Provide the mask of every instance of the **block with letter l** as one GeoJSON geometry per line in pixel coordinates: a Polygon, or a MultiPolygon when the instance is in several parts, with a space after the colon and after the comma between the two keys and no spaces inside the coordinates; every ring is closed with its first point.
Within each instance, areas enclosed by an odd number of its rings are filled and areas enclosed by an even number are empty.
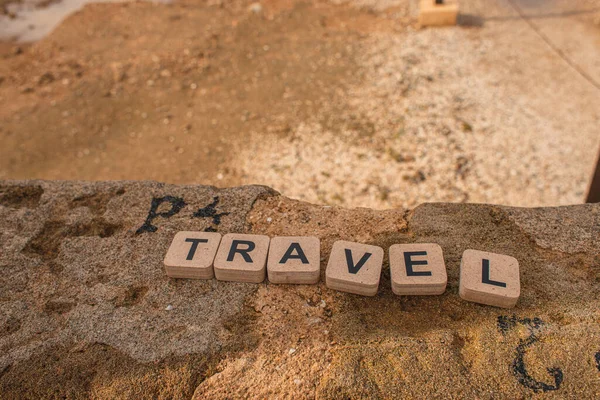
{"type": "Polygon", "coordinates": [[[498,254],[475,250],[466,250],[463,254],[460,269],[459,296],[465,300],[498,307],[510,308],[515,306],[520,295],[520,281],[518,261],[513,257],[506,255],[498,254]]]}

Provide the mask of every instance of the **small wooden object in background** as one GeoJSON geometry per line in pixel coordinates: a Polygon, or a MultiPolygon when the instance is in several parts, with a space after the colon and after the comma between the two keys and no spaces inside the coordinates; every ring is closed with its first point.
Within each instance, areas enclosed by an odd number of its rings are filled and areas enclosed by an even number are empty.
{"type": "Polygon", "coordinates": [[[290,284],[314,284],[318,282],[320,277],[320,240],[315,237],[275,237],[271,239],[267,266],[268,280],[273,283],[290,284]]]}
{"type": "Polygon", "coordinates": [[[395,294],[400,295],[439,295],[444,293],[447,283],[447,274],[441,247],[437,244],[425,244],[400,244],[392,245],[389,250],[389,258],[392,289],[395,294]]]}
{"type": "Polygon", "coordinates": [[[498,254],[474,250],[466,250],[463,254],[460,269],[459,296],[465,300],[498,307],[509,308],[515,306],[520,295],[520,287],[519,266],[518,262],[514,257],[498,254]]]}
{"type": "Polygon", "coordinates": [[[181,231],[176,234],[166,254],[164,261],[167,276],[174,278],[211,279],[214,277],[213,266],[213,261],[221,240],[221,234],[213,232],[195,232],[181,231]]]}
{"type": "Polygon", "coordinates": [[[215,275],[218,280],[254,283],[259,283],[264,281],[266,273],[266,263],[270,240],[269,236],[230,233],[223,236],[221,243],[214,261],[214,267],[215,275]]]}
{"type": "Polygon", "coordinates": [[[436,0],[421,0],[420,3],[418,20],[421,27],[429,26],[433,26],[456,25],[458,12],[458,5],[457,0],[444,0],[440,2],[436,0]]]}
{"type": "Polygon", "coordinates": [[[381,247],[346,241],[336,241],[332,247],[326,271],[326,286],[332,289],[357,294],[368,296],[373,296],[377,294],[380,278],[383,259],[383,250],[381,247]]]}

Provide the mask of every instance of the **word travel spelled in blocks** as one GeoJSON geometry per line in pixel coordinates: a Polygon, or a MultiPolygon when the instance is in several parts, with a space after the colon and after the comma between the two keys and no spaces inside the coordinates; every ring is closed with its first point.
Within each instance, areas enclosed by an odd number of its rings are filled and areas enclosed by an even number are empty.
{"type": "MultiPolygon", "coordinates": [[[[267,274],[271,283],[288,284],[316,284],[320,277],[320,240],[315,237],[275,237],[271,240],[268,236],[230,233],[223,236],[213,232],[178,232],[174,238],[164,260],[167,276],[174,278],[210,279],[215,277],[219,280],[255,283],[263,282],[267,274]]],[[[475,250],[466,250],[463,254],[460,267],[459,294],[464,300],[506,308],[515,306],[520,295],[519,265],[517,260],[510,256],[475,250]]],[[[392,290],[397,295],[440,295],[444,293],[447,285],[447,274],[441,246],[431,243],[415,243],[411,244],[394,244],[389,249],[390,274],[392,290]]],[[[327,288],[367,296],[374,296],[378,292],[383,260],[383,251],[381,247],[346,241],[336,241],[332,247],[325,273],[327,288]]]]}
{"type": "Polygon", "coordinates": [[[212,232],[189,232],[183,231],[176,234],[164,260],[167,276],[175,278],[206,279],[211,279],[214,277],[213,264],[214,259],[221,240],[221,234],[212,232]]]}
{"type": "Polygon", "coordinates": [[[274,237],[271,241],[269,251],[267,267],[268,278],[270,282],[284,284],[314,284],[318,282],[320,277],[320,240],[315,237],[274,237]]]}
{"type": "Polygon", "coordinates": [[[265,279],[266,271],[266,263],[270,240],[269,236],[259,235],[237,234],[225,234],[222,239],[220,246],[214,261],[214,267],[215,275],[218,280],[254,283],[260,283],[265,279]]]}
{"type": "Polygon", "coordinates": [[[357,294],[368,296],[374,296],[377,292],[379,284],[382,266],[383,256],[383,250],[381,247],[345,241],[337,241],[333,245],[326,271],[326,286],[332,289],[357,294]]]}
{"type": "Polygon", "coordinates": [[[520,294],[519,264],[516,259],[509,256],[474,250],[466,250],[462,257],[460,271],[459,296],[465,300],[500,307],[509,308],[515,306],[520,294]]]}
{"type": "Polygon", "coordinates": [[[440,246],[436,244],[397,244],[391,246],[389,250],[390,269],[392,289],[395,294],[400,295],[439,295],[445,293],[447,282],[447,275],[442,250],[440,246]]]}

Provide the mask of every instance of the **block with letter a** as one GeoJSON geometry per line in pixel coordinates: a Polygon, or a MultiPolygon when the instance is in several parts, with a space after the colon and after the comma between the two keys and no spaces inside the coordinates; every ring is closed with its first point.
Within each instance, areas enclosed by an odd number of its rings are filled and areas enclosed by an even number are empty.
{"type": "Polygon", "coordinates": [[[368,296],[373,296],[377,294],[381,273],[383,258],[383,250],[381,247],[346,241],[337,241],[333,245],[326,270],[326,286],[332,289],[357,294],[368,296]]]}
{"type": "Polygon", "coordinates": [[[510,308],[515,306],[520,295],[520,288],[519,265],[517,260],[510,256],[474,250],[466,250],[462,257],[460,271],[459,296],[465,300],[505,308],[510,308]]]}
{"type": "Polygon", "coordinates": [[[316,237],[275,237],[271,239],[267,266],[268,280],[273,283],[290,284],[314,284],[318,282],[320,277],[320,240],[316,237]]]}
{"type": "Polygon", "coordinates": [[[218,247],[221,240],[221,234],[214,232],[197,232],[183,231],[176,234],[166,254],[164,261],[167,276],[174,278],[211,279],[214,277],[213,266],[213,262],[218,247]]]}

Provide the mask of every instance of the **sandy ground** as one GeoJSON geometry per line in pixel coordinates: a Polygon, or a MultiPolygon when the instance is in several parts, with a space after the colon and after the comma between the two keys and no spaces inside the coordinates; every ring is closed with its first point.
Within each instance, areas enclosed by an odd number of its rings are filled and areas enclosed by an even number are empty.
{"type": "Polygon", "coordinates": [[[198,183],[228,186],[254,183],[267,184],[288,196],[316,203],[378,208],[411,207],[425,201],[484,202],[522,206],[562,205],[583,202],[600,144],[600,89],[593,84],[600,81],[600,8],[595,1],[474,0],[461,2],[460,26],[437,29],[418,29],[415,22],[417,1],[264,1],[258,6],[248,1],[183,1],[170,4],[137,3],[88,5],[61,24],[50,36],[32,45],[4,42],[0,47],[0,179],[25,178],[105,180],[118,179],[150,179],[174,183],[198,183]],[[515,3],[529,19],[530,25],[518,14],[515,3]]]}

